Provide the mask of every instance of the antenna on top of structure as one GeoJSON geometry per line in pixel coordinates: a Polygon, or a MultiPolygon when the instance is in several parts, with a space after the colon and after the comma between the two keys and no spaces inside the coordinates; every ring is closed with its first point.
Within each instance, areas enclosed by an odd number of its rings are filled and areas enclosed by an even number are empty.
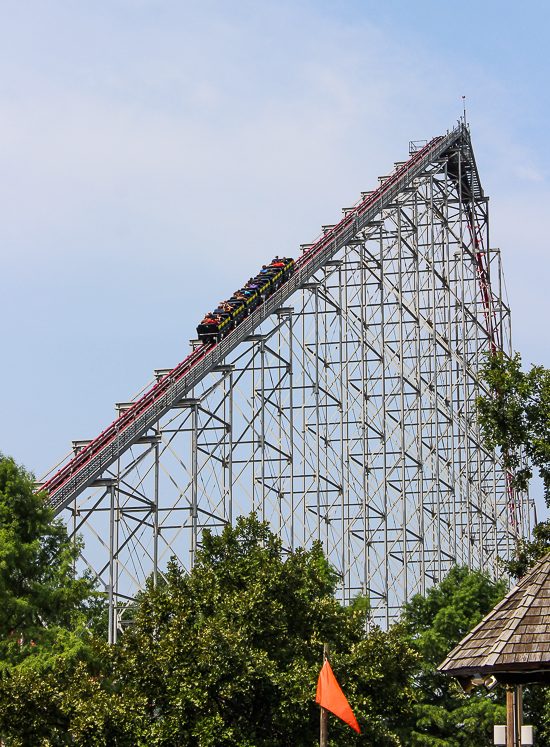
{"type": "Polygon", "coordinates": [[[463,122],[465,127],[467,126],[466,117],[466,96],[464,95],[462,96],[463,102],[463,122]]]}

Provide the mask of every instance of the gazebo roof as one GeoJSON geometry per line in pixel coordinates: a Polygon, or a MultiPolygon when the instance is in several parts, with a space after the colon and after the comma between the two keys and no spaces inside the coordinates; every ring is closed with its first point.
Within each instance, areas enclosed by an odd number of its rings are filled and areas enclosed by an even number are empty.
{"type": "Polygon", "coordinates": [[[467,678],[477,675],[483,677],[493,675],[499,680],[509,684],[539,681],[550,681],[550,553],[542,559],[468,635],[452,650],[446,659],[438,668],[442,672],[461,678],[467,678]]]}

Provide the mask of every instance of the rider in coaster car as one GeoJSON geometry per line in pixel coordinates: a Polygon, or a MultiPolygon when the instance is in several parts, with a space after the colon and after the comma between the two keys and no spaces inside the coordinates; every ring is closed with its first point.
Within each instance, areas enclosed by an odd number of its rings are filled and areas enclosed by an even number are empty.
{"type": "Polygon", "coordinates": [[[285,258],[279,259],[278,255],[277,254],[273,260],[272,259],[271,266],[276,267],[284,267],[285,262],[285,258]]]}
{"type": "Polygon", "coordinates": [[[202,324],[215,324],[216,320],[211,312],[208,312],[205,316],[201,323],[202,324]]]}

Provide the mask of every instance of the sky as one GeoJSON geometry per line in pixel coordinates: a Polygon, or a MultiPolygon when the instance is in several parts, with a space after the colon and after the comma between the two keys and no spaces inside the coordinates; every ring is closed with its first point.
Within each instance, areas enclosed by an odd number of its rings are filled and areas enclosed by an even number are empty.
{"type": "MultiPolygon", "coordinates": [[[[154,369],[174,366],[186,356],[199,319],[273,253],[297,256],[299,244],[313,240],[322,225],[332,223],[398,161],[408,158],[408,140],[428,139],[453,127],[461,113],[464,95],[481,182],[490,198],[491,246],[501,248],[513,323],[513,342],[525,362],[550,366],[549,240],[545,222],[550,188],[549,3],[532,0],[464,0],[459,4],[445,0],[291,0],[0,0],[0,317],[2,324],[0,448],[40,476],[70,449],[71,440],[96,437],[115,417],[114,402],[126,401],[150,380],[154,369]]],[[[535,484],[540,518],[547,516],[535,484]]]]}

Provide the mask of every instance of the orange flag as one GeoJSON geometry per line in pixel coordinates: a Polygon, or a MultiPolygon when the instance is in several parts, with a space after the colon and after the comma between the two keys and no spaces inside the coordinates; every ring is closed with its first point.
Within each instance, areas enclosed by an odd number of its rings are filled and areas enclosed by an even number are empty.
{"type": "Polygon", "coordinates": [[[318,681],[316,697],[316,702],[344,721],[359,733],[361,733],[357,721],[345,696],[339,685],[327,660],[324,664],[321,670],[318,681]]]}

